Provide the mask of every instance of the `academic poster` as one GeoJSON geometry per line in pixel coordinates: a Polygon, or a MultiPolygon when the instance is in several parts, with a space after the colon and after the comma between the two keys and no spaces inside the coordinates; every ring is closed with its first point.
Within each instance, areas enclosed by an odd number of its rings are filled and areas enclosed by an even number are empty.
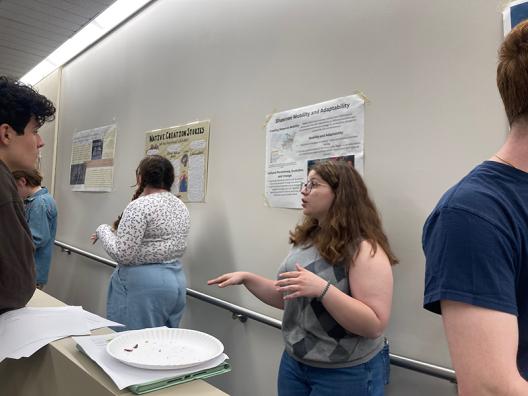
{"type": "Polygon", "coordinates": [[[70,175],[70,185],[73,191],[107,192],[112,190],[113,184],[114,159],[116,138],[117,129],[116,124],[105,126],[73,133],[70,175]]]}
{"type": "Polygon", "coordinates": [[[301,208],[300,187],[306,180],[310,167],[319,161],[326,160],[343,160],[347,162],[362,174],[363,170],[364,124],[364,98],[359,95],[352,95],[332,100],[278,113],[273,114],[266,125],[265,193],[267,202],[271,207],[294,208],[301,208]]]}
{"type": "Polygon", "coordinates": [[[206,120],[146,132],[145,151],[146,155],[161,155],[170,160],[174,167],[175,173],[175,180],[172,191],[177,195],[185,202],[202,202],[205,200],[207,173],[208,153],[210,126],[210,121],[206,120]]]}

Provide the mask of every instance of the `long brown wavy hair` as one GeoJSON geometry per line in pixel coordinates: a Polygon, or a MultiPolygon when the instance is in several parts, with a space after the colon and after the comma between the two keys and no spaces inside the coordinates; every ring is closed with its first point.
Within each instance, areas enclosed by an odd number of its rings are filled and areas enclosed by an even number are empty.
{"type": "Polygon", "coordinates": [[[373,250],[372,254],[376,253],[379,245],[387,255],[391,265],[397,264],[398,260],[391,250],[388,240],[382,228],[381,221],[375,206],[359,173],[344,161],[325,161],[317,163],[312,169],[334,190],[335,198],[323,223],[319,223],[317,219],[307,216],[296,227],[294,231],[290,231],[290,242],[295,246],[300,245],[315,246],[323,258],[333,265],[346,263],[355,258],[359,252],[359,245],[364,240],[370,241],[373,250]]]}
{"type": "MultiPolygon", "coordinates": [[[[174,168],[169,160],[159,155],[151,155],[143,158],[138,166],[136,170],[136,179],[141,180],[137,187],[133,195],[131,201],[133,201],[139,197],[143,192],[146,186],[149,186],[155,188],[161,188],[170,191],[174,180],[174,168]]],[[[122,212],[114,222],[112,228],[117,230],[123,214],[122,212]]]]}

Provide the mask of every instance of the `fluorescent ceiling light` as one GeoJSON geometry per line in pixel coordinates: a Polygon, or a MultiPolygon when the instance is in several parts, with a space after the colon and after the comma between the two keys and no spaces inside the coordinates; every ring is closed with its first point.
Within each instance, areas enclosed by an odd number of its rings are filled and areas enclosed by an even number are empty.
{"type": "Polygon", "coordinates": [[[142,7],[154,0],[117,0],[109,7],[69,39],[20,79],[23,82],[32,85],[37,83],[52,72],[72,59],[92,44],[117,26],[142,7]]]}

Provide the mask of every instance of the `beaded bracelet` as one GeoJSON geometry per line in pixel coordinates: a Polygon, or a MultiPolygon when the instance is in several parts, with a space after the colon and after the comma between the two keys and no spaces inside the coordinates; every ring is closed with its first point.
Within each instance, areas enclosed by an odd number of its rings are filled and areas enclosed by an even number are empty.
{"type": "Polygon", "coordinates": [[[331,285],[331,283],[332,282],[328,281],[320,296],[318,298],[319,301],[322,301],[323,297],[324,297],[328,290],[331,285]]]}

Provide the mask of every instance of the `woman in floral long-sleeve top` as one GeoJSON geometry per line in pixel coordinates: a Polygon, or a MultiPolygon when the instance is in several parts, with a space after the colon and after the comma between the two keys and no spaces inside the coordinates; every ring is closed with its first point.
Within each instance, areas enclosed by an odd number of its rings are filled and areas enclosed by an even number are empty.
{"type": "Polygon", "coordinates": [[[184,203],[170,192],[174,179],[174,170],[170,161],[160,156],[148,156],[141,161],[136,171],[138,187],[130,203],[112,227],[107,224],[100,225],[92,237],[94,242],[100,239],[106,252],[118,262],[118,266],[112,275],[108,291],[107,314],[108,319],[127,325],[126,330],[161,326],[178,327],[185,306],[186,282],[180,259],[186,247],[186,240],[190,226],[189,212],[184,203]]]}

